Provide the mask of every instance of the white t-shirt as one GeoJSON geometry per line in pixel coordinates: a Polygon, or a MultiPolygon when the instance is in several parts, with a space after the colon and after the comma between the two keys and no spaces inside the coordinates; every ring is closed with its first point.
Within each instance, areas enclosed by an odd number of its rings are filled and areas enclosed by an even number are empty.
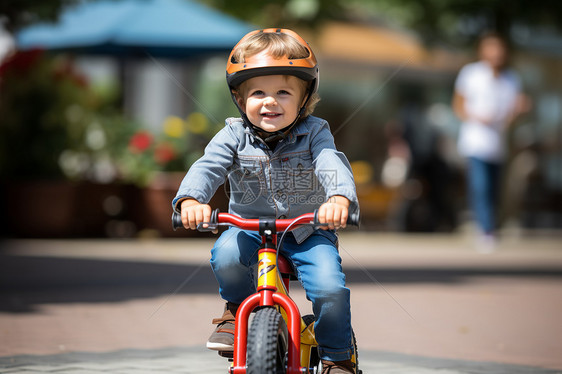
{"type": "Polygon", "coordinates": [[[501,162],[505,154],[505,140],[503,134],[507,126],[507,121],[514,109],[521,85],[519,78],[513,70],[504,70],[496,78],[491,67],[485,62],[480,61],[466,65],[460,71],[455,84],[455,91],[464,97],[465,110],[469,118],[488,118],[492,124],[485,124],[477,120],[472,119],[464,122],[460,130],[458,143],[459,151],[464,157],[472,157],[491,162],[501,162]]]}

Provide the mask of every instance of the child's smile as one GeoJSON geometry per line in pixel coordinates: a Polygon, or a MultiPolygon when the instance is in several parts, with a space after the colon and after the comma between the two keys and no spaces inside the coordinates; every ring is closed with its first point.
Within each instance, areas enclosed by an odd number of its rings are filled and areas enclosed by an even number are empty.
{"type": "Polygon", "coordinates": [[[272,75],[268,76],[261,76],[249,79],[244,84],[242,96],[239,100],[239,104],[244,110],[251,123],[258,127],[270,132],[281,130],[291,124],[296,118],[303,101],[305,89],[304,85],[300,79],[293,76],[281,75],[272,75]]]}

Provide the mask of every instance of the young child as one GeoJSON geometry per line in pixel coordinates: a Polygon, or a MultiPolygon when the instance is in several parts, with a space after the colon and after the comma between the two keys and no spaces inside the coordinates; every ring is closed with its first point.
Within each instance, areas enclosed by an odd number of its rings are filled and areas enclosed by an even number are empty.
{"type": "MultiPolygon", "coordinates": [[[[350,291],[346,287],[334,229],[345,226],[348,215],[359,210],[351,168],[344,154],[336,150],[327,121],[310,115],[317,101],[318,73],[316,58],[306,42],[298,34],[286,29],[266,29],[249,32],[234,48],[227,63],[227,81],[242,118],[227,118],[226,125],[209,143],[204,154],[188,171],[173,202],[174,209],[181,213],[183,225],[190,229],[210,220],[211,208],[208,203],[219,186],[228,178],[231,187],[229,212],[245,218],[265,217],[290,218],[318,209],[319,222],[327,224],[326,231],[305,226],[292,231],[284,240],[282,252],[293,263],[308,298],[312,303],[315,317],[315,332],[325,373],[353,373],[351,360],[352,344],[350,314],[350,291]]],[[[258,233],[231,227],[220,236],[212,250],[211,265],[219,286],[220,295],[227,302],[223,316],[212,321],[217,327],[206,344],[209,349],[232,350],[234,342],[234,322],[238,305],[255,292],[254,265],[257,261],[257,250],[262,241],[258,233]]]]}

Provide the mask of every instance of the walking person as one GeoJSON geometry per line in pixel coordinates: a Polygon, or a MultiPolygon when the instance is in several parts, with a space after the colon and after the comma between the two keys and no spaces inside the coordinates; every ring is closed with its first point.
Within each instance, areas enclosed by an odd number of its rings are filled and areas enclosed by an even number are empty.
{"type": "Polygon", "coordinates": [[[453,101],[453,110],[462,122],[458,143],[459,152],[468,160],[468,191],[471,208],[480,231],[478,249],[486,252],[494,249],[496,244],[497,212],[501,171],[506,155],[506,132],[517,116],[529,110],[530,104],[521,91],[521,83],[518,74],[508,66],[509,54],[507,43],[498,33],[486,33],[480,39],[478,45],[479,61],[467,64],[460,71],[456,80],[453,101]]]}

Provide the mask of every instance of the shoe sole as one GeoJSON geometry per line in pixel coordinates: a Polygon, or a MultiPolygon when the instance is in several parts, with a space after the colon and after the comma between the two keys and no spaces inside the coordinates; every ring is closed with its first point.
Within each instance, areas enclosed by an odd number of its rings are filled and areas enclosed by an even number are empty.
{"type": "Polygon", "coordinates": [[[206,348],[211,350],[222,351],[233,351],[233,345],[229,345],[220,343],[207,342],[206,344],[206,348]]]}

